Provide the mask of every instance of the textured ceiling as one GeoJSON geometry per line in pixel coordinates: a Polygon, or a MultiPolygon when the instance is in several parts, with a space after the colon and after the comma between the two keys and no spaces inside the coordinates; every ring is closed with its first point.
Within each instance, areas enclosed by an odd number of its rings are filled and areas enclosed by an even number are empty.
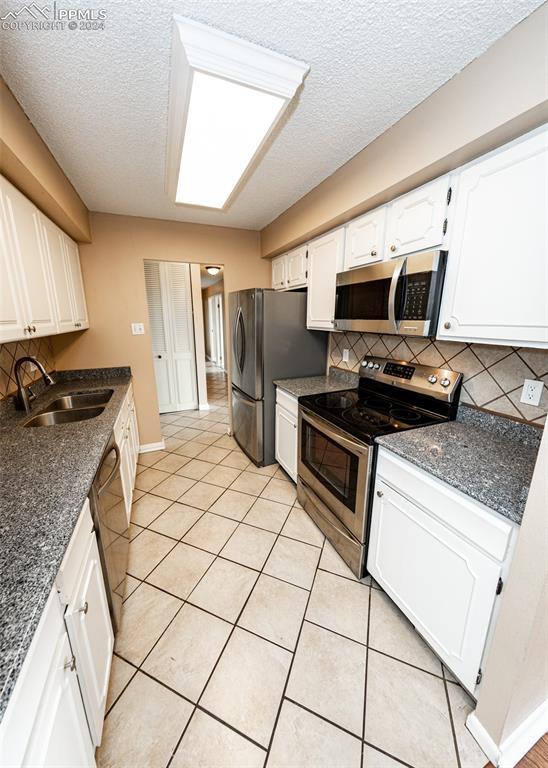
{"type": "MultiPolygon", "coordinates": [[[[60,5],[77,8],[102,7],[108,12],[105,31],[1,31],[2,74],[90,210],[253,228],[263,227],[404,115],[542,3],[538,0],[235,0],[94,0],[60,5]],[[174,205],[164,192],[165,153],[172,16],[174,11],[309,63],[312,67],[299,96],[252,175],[225,213],[174,205]]],[[[21,5],[17,0],[0,0],[0,15],[21,5]]]]}

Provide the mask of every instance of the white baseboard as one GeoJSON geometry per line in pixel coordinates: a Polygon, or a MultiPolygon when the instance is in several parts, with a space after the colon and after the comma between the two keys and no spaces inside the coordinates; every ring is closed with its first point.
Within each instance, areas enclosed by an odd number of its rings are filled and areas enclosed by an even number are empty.
{"type": "Polygon", "coordinates": [[[541,703],[498,747],[477,718],[474,712],[467,717],[466,725],[489,759],[498,768],[514,768],[522,758],[548,730],[548,699],[541,703]]]}
{"type": "Polygon", "coordinates": [[[165,443],[163,440],[155,443],[151,443],[140,445],[139,449],[139,453],[146,453],[165,449],[165,443]]]}
{"type": "Polygon", "coordinates": [[[548,730],[548,698],[532,712],[502,743],[500,747],[499,768],[513,768],[521,759],[536,743],[548,730]]]}
{"type": "Polygon", "coordinates": [[[200,404],[199,406],[199,410],[210,410],[210,406],[209,403],[204,403],[206,404],[200,404]]]}
{"type": "Polygon", "coordinates": [[[499,761],[500,753],[499,749],[497,745],[478,719],[473,711],[466,719],[466,726],[483,751],[487,756],[493,765],[497,766],[499,761]]]}

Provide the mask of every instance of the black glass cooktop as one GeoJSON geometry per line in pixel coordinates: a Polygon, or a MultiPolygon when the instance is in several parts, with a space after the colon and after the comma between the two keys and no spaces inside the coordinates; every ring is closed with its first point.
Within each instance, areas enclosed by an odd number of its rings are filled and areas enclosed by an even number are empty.
{"type": "Polygon", "coordinates": [[[375,392],[370,393],[361,389],[352,389],[339,392],[334,392],[318,395],[312,395],[299,398],[299,404],[356,437],[366,443],[372,443],[376,437],[417,427],[430,425],[446,421],[447,417],[430,412],[375,392]]]}

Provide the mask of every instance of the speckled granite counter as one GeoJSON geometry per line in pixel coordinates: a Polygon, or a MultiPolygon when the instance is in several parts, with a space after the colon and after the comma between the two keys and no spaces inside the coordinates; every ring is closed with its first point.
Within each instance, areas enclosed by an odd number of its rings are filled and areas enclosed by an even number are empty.
{"type": "Polygon", "coordinates": [[[25,428],[20,425],[27,418],[24,412],[16,412],[11,401],[0,401],[0,571],[2,575],[0,587],[0,719],[2,718],[82,507],[87,496],[131,379],[130,368],[55,373],[56,384],[42,392],[33,404],[32,413],[40,411],[58,396],[71,391],[86,391],[106,387],[115,390],[103,413],[90,420],[47,427],[25,428]]]}
{"type": "Polygon", "coordinates": [[[274,384],[290,394],[298,398],[303,396],[343,390],[358,387],[359,375],[353,372],[332,367],[329,371],[329,375],[276,380],[274,384]]]}
{"type": "Polygon", "coordinates": [[[382,446],[409,461],[518,524],[521,522],[541,438],[542,430],[534,426],[518,423],[506,418],[482,412],[463,405],[459,409],[456,421],[381,437],[376,441],[382,446]]]}

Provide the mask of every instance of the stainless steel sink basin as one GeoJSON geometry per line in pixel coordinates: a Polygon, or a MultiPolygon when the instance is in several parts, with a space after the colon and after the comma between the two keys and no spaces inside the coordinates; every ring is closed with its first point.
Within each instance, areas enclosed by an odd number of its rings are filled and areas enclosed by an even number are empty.
{"type": "Polygon", "coordinates": [[[113,393],[113,389],[100,390],[102,391],[80,393],[74,392],[58,398],[47,406],[47,411],[54,411],[88,407],[98,405],[105,405],[110,399],[113,393]]]}
{"type": "Polygon", "coordinates": [[[48,426],[82,421],[91,419],[97,417],[104,411],[104,407],[92,407],[88,408],[78,408],[52,411],[50,410],[34,416],[24,423],[23,427],[33,427],[48,426]]]}

